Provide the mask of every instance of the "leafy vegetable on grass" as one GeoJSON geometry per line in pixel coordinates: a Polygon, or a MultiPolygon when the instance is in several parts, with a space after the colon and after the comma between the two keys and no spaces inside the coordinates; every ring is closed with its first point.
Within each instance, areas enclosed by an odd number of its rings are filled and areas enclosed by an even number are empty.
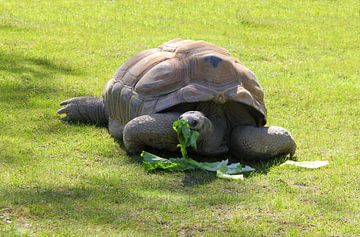
{"type": "MultiPolygon", "coordinates": [[[[188,123],[184,120],[178,120],[173,123],[173,129],[176,131],[179,142],[178,146],[180,149],[182,156],[181,158],[174,158],[166,159],[144,151],[140,154],[143,159],[143,163],[146,170],[151,171],[157,170],[174,171],[181,171],[198,169],[207,171],[216,172],[216,177],[235,180],[244,179],[242,173],[254,171],[256,170],[249,166],[243,166],[239,163],[228,164],[228,160],[225,160],[217,162],[199,162],[192,159],[187,156],[187,148],[190,147],[197,150],[197,140],[199,136],[198,132],[191,129],[188,123]]],[[[286,164],[313,169],[328,165],[328,161],[312,161],[298,162],[289,160],[281,165],[286,165],[286,164]]]]}
{"type": "Polygon", "coordinates": [[[240,163],[228,164],[228,160],[224,160],[219,162],[199,162],[192,159],[187,156],[187,148],[192,147],[193,149],[197,149],[197,141],[199,134],[197,131],[191,130],[189,124],[184,120],[178,120],[173,123],[173,128],[176,132],[178,137],[179,142],[178,146],[180,149],[182,156],[181,158],[175,158],[165,159],[150,153],[143,151],[140,156],[144,159],[143,163],[147,171],[161,170],[170,171],[181,171],[199,169],[214,172],[216,172],[217,177],[221,178],[230,179],[243,179],[243,175],[239,173],[254,171],[254,169],[248,166],[243,167],[240,163]]]}
{"type": "Polygon", "coordinates": [[[282,164],[283,165],[292,165],[305,168],[313,169],[320,168],[320,167],[328,165],[330,163],[327,161],[305,161],[301,162],[289,160],[282,164]]]}

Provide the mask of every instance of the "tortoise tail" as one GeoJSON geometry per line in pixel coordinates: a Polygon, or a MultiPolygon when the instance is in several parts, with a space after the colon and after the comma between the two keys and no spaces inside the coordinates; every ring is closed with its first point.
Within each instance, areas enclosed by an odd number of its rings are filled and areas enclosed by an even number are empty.
{"type": "Polygon", "coordinates": [[[100,98],[87,96],[88,97],[78,97],[66,100],[60,103],[60,105],[65,107],[63,107],[56,112],[59,114],[67,114],[61,120],[69,122],[81,123],[94,124],[101,126],[106,126],[108,123],[108,117],[106,113],[103,101],[100,98]]]}

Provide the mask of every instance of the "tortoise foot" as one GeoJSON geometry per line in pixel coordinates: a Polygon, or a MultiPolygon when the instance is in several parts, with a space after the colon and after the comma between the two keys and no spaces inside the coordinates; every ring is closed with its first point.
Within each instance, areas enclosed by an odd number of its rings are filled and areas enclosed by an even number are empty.
{"type": "Polygon", "coordinates": [[[291,154],[289,155],[292,156],[295,154],[296,144],[294,140],[289,131],[284,128],[275,126],[267,127],[241,126],[234,129],[231,136],[231,152],[234,157],[240,159],[268,159],[279,156],[291,154]]]}

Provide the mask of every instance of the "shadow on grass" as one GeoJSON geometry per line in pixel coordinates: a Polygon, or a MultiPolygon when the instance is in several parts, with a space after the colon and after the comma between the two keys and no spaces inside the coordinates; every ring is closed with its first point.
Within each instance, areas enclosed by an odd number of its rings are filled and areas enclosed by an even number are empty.
{"type": "Polygon", "coordinates": [[[69,66],[54,62],[48,58],[40,57],[32,57],[16,53],[11,54],[0,50],[0,70],[2,73],[3,80],[0,80],[0,100],[5,106],[13,108],[22,108],[26,106],[26,104],[30,97],[33,98],[45,99],[59,95],[62,90],[60,83],[58,81],[58,77],[61,75],[81,75],[80,71],[74,69],[69,66]]]}
{"type": "MultiPolygon", "coordinates": [[[[2,203],[3,207],[14,209],[14,219],[18,216],[25,216],[35,221],[42,220],[63,221],[73,226],[86,224],[109,225],[115,225],[119,228],[133,228],[138,229],[141,222],[145,229],[158,226],[159,216],[171,223],[171,215],[169,216],[170,220],[166,219],[169,213],[176,214],[178,219],[188,218],[188,211],[201,213],[202,210],[213,206],[225,206],[230,209],[234,206],[256,199],[256,193],[263,189],[260,184],[239,183],[235,181],[230,182],[226,181],[213,185],[208,190],[205,185],[217,180],[215,173],[197,171],[179,172],[170,175],[158,173],[154,174],[149,173],[146,178],[140,177],[141,181],[117,175],[100,175],[85,174],[82,178],[71,185],[62,184],[43,187],[34,186],[14,187],[0,187],[0,198],[7,201],[2,203]],[[21,214],[25,207],[30,213],[21,214]]],[[[262,163],[252,163],[251,165],[257,168],[258,172],[265,173],[274,165],[280,164],[280,160],[262,163]]],[[[140,156],[127,156],[130,163],[141,163],[140,156]]]]}
{"type": "Polygon", "coordinates": [[[207,184],[212,182],[218,179],[215,174],[216,173],[210,172],[208,172],[199,170],[195,170],[195,171],[186,172],[184,177],[182,181],[184,187],[193,187],[195,186],[207,184]]]}
{"type": "Polygon", "coordinates": [[[3,207],[13,210],[13,219],[17,216],[26,216],[32,220],[42,220],[63,221],[68,222],[72,225],[85,224],[91,224],[104,225],[108,224],[117,225],[122,228],[132,226],[131,228],[138,228],[141,223],[150,228],[157,224],[156,216],[162,216],[166,217],[166,213],[176,213],[181,216],[186,214],[189,205],[201,209],[217,203],[229,205],[236,205],[239,201],[238,197],[230,194],[223,194],[219,189],[215,195],[204,194],[192,189],[183,189],[176,187],[170,182],[155,184],[150,180],[143,183],[140,189],[125,181],[119,182],[115,185],[112,181],[101,180],[97,176],[97,183],[99,184],[81,188],[77,187],[50,187],[46,188],[36,187],[13,188],[9,187],[0,189],[1,194],[0,197],[7,201],[0,206],[0,212],[3,207]],[[29,213],[21,213],[24,208],[31,211],[29,213]],[[180,197],[174,199],[168,197],[180,197]]]}
{"type": "Polygon", "coordinates": [[[241,164],[245,164],[250,166],[256,169],[255,173],[266,174],[269,172],[272,167],[278,166],[285,162],[285,161],[290,159],[289,158],[288,156],[279,156],[281,157],[276,157],[271,159],[262,161],[263,160],[251,161],[247,160],[241,161],[240,160],[241,164]]]}
{"type": "Polygon", "coordinates": [[[12,207],[26,207],[31,209],[31,219],[38,219],[66,220],[73,223],[75,221],[86,221],[87,223],[102,224],[116,223],[119,219],[125,220],[120,218],[121,214],[117,212],[112,208],[107,208],[110,206],[114,207],[122,203],[126,200],[132,200],[135,204],[139,202],[141,198],[137,195],[124,188],[111,192],[105,188],[64,188],[60,187],[48,188],[35,188],[30,189],[2,190],[2,196],[6,198],[10,202],[12,207]]]}
{"type": "Polygon", "coordinates": [[[69,66],[60,64],[61,63],[56,63],[51,60],[47,58],[41,57],[32,57],[24,55],[17,53],[10,54],[4,51],[0,51],[0,70],[21,75],[25,75],[27,74],[35,78],[41,79],[49,76],[55,73],[66,74],[79,74],[79,71],[69,66]]]}

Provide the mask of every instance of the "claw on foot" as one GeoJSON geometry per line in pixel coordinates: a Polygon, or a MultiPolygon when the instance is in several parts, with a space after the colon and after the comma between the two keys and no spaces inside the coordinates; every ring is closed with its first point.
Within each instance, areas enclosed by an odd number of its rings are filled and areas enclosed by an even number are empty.
{"type": "Polygon", "coordinates": [[[60,103],[61,108],[56,112],[59,114],[65,114],[65,117],[61,118],[62,121],[71,122],[86,123],[95,124],[103,126],[107,125],[108,121],[103,101],[100,98],[96,97],[84,96],[86,97],[77,97],[66,100],[60,103]]]}
{"type": "Polygon", "coordinates": [[[81,121],[81,115],[78,108],[78,104],[79,98],[72,98],[61,102],[60,105],[60,106],[64,106],[58,110],[57,109],[57,114],[66,114],[66,116],[59,119],[66,122],[77,121],[81,121]]]}
{"type": "Polygon", "coordinates": [[[58,114],[63,114],[68,112],[67,107],[64,107],[58,110],[57,111],[58,114]]]}

